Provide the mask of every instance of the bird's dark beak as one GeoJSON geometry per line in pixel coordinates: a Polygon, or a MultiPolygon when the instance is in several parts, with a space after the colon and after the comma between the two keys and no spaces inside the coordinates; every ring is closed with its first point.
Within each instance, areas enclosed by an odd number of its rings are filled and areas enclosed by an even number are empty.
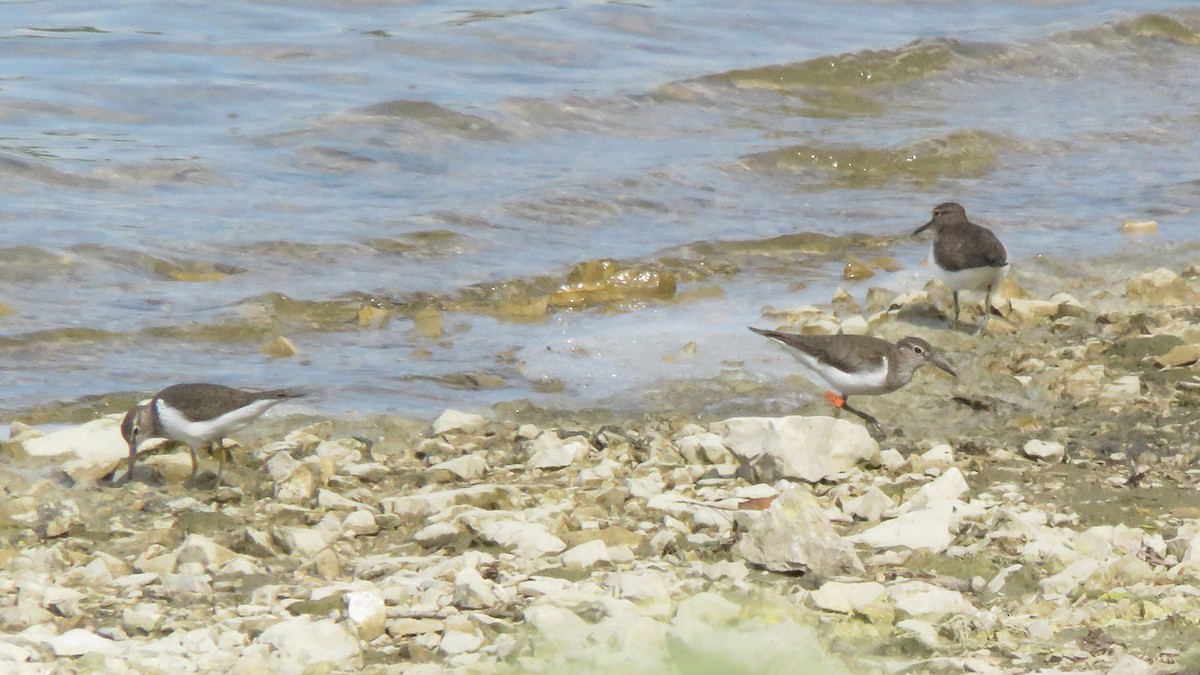
{"type": "Polygon", "coordinates": [[[931,219],[930,221],[916,229],[912,234],[917,235],[923,232],[929,228],[933,225],[934,221],[931,219]]]}
{"type": "Polygon", "coordinates": [[[958,377],[956,373],[941,357],[931,355],[927,357],[927,361],[932,365],[944,371],[954,377],[958,377]]]}

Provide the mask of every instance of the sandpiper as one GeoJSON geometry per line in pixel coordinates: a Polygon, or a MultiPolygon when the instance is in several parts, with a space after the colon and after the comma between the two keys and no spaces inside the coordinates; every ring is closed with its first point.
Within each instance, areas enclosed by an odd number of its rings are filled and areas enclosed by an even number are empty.
{"type": "Polygon", "coordinates": [[[991,311],[991,295],[1010,269],[1005,248],[992,231],[969,221],[963,208],[959,203],[945,202],[933,208],[931,220],[914,231],[914,235],[933,227],[935,235],[931,248],[931,257],[939,278],[952,289],[954,305],[954,325],[959,323],[959,290],[986,291],[981,332],[986,332],[991,311]]]}
{"type": "Polygon", "coordinates": [[[931,345],[921,338],[907,336],[894,344],[880,338],[858,335],[800,335],[750,327],[751,331],[776,340],[794,349],[793,355],[805,366],[823,380],[827,388],[825,396],[830,403],[863,419],[879,437],[886,435],[875,417],[847,405],[849,395],[872,395],[890,393],[908,384],[916,370],[928,363],[954,376],[954,370],[936,355],[931,345]]]}
{"type": "MultiPolygon", "coordinates": [[[[191,453],[192,477],[196,474],[198,466],[196,451],[198,447],[219,443],[226,435],[248,424],[273,406],[285,400],[306,395],[303,390],[290,388],[265,391],[248,391],[215,384],[197,383],[184,383],[170,386],[160,391],[148,402],[129,410],[122,421],[121,432],[129,447],[128,469],[123,480],[127,481],[132,477],[138,444],[146,438],[165,437],[187,444],[191,453]]],[[[218,454],[217,478],[219,482],[225,459],[225,453],[218,454]]]]}

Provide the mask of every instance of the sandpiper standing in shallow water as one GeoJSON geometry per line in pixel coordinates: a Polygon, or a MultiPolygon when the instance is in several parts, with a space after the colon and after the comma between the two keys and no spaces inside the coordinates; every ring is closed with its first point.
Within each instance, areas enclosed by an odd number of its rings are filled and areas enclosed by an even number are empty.
{"type": "Polygon", "coordinates": [[[849,395],[873,395],[889,393],[908,384],[916,370],[928,363],[956,377],[954,370],[935,354],[931,345],[921,338],[907,337],[894,344],[880,338],[857,335],[800,335],[750,327],[751,331],[776,340],[794,350],[793,355],[827,385],[826,399],[837,408],[845,410],[865,420],[879,438],[886,435],[875,417],[847,405],[849,395]]]}
{"type": "Polygon", "coordinates": [[[933,210],[931,220],[914,231],[914,236],[932,227],[935,233],[931,249],[931,257],[938,277],[952,289],[954,305],[954,326],[959,323],[959,290],[986,291],[981,332],[986,332],[991,311],[991,296],[1010,269],[1005,248],[992,231],[969,221],[963,208],[959,203],[948,202],[937,205],[933,210]]]}
{"type": "MultiPolygon", "coordinates": [[[[301,389],[278,389],[258,392],[241,390],[217,384],[187,383],[169,386],[159,392],[148,402],[129,410],[122,421],[121,432],[129,447],[128,469],[123,481],[128,481],[132,476],[136,460],[137,447],[142,440],[153,437],[165,437],[187,444],[191,453],[192,477],[196,474],[198,466],[196,448],[220,442],[228,434],[244,426],[278,403],[305,395],[301,389]]],[[[218,485],[226,456],[221,453],[218,457],[218,485]]]]}

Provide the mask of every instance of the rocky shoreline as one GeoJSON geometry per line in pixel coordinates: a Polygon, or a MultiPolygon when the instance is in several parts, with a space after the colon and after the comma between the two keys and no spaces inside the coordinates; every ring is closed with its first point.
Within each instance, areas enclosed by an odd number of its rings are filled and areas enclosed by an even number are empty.
{"type": "Polygon", "coordinates": [[[956,361],[958,380],[922,374],[906,390],[863,403],[896,433],[878,444],[857,421],[830,419],[821,400],[801,409],[808,416],[701,419],[683,414],[601,421],[576,413],[478,415],[448,410],[433,422],[386,418],[365,426],[342,421],[273,419],[244,434],[227,473],[232,484],[184,483],[191,466],[185,451],[145,450],[162,482],[110,486],[126,454],[113,416],[48,434],[15,423],[0,466],[0,589],[0,672],[789,672],[836,673],[1197,672],[1200,664],[1200,421],[1200,275],[1192,269],[1150,271],[1095,285],[1078,281],[1043,292],[1044,280],[1022,279],[995,300],[994,336],[946,331],[935,307],[946,306],[940,290],[869,293],[863,306],[841,294],[829,306],[767,313],[795,330],[866,332],[893,339],[909,333],[926,337],[956,361]]]}

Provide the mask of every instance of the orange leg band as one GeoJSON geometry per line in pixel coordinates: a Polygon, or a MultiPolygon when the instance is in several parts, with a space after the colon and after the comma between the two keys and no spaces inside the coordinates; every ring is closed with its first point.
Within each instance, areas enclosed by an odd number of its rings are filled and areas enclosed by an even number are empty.
{"type": "Polygon", "coordinates": [[[826,399],[833,405],[838,408],[843,408],[846,402],[846,399],[831,391],[827,391],[825,394],[826,399]]]}

